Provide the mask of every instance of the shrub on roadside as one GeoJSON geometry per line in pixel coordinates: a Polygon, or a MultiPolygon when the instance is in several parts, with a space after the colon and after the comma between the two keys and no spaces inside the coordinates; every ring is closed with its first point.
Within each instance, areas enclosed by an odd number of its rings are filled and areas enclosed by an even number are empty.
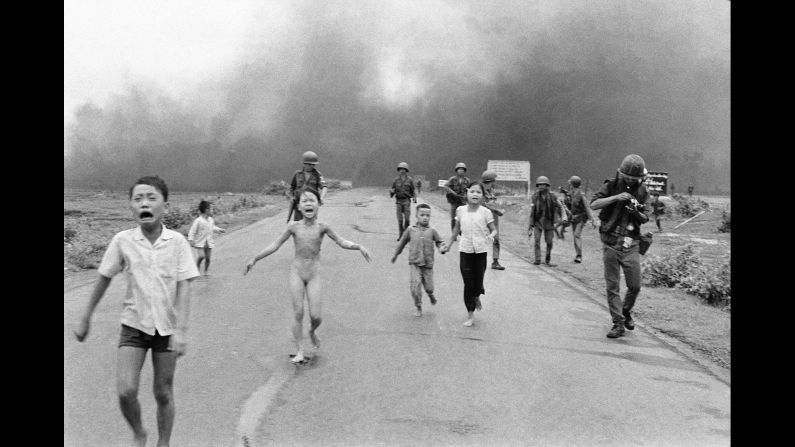
{"type": "Polygon", "coordinates": [[[672,198],[678,202],[674,207],[674,211],[681,216],[687,218],[692,217],[702,211],[709,211],[709,204],[705,201],[701,199],[682,195],[680,194],[674,194],[672,198]]]}
{"type": "Polygon", "coordinates": [[[285,191],[289,191],[289,184],[282,180],[278,181],[273,181],[269,184],[262,188],[262,194],[269,195],[285,195],[285,191]]]}
{"type": "Polygon", "coordinates": [[[731,231],[731,213],[728,211],[724,210],[722,213],[722,222],[720,226],[718,227],[718,231],[724,233],[730,233],[731,231]]]}
{"type": "Polygon", "coordinates": [[[650,254],[645,257],[642,263],[643,278],[649,285],[654,286],[674,287],[681,283],[684,278],[688,276],[690,271],[701,266],[701,262],[696,254],[692,244],[687,244],[680,251],[669,253],[661,256],[650,254]]]}
{"type": "Polygon", "coordinates": [[[710,304],[715,305],[723,305],[730,304],[731,296],[731,288],[730,261],[728,260],[720,264],[703,268],[693,270],[690,275],[683,280],[679,287],[685,290],[689,293],[700,297],[710,304]]]}
{"type": "Polygon", "coordinates": [[[691,243],[676,251],[660,256],[650,254],[642,262],[643,281],[650,286],[674,287],[679,288],[693,295],[698,296],[708,303],[714,305],[723,305],[730,304],[731,292],[730,259],[716,265],[704,265],[696,253],[691,243]]]}
{"type": "Polygon", "coordinates": [[[84,235],[82,234],[72,239],[69,244],[64,246],[64,256],[66,261],[70,264],[82,269],[94,269],[98,267],[105,250],[110,240],[105,234],[99,234],[89,233],[84,235]]]}
{"type": "Polygon", "coordinates": [[[74,228],[70,225],[65,225],[64,228],[64,243],[71,243],[75,238],[78,234],[77,229],[74,228]]]}
{"type": "Polygon", "coordinates": [[[164,226],[169,229],[177,230],[184,225],[190,225],[199,213],[197,208],[190,211],[184,211],[175,206],[170,208],[168,212],[163,215],[162,221],[164,226]]]}

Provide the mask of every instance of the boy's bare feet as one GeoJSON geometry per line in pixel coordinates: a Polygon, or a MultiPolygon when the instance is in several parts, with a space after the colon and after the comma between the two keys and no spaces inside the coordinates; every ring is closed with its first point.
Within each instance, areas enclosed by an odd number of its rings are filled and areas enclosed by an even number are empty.
{"type": "Polygon", "coordinates": [[[320,341],[314,331],[309,331],[310,340],[311,340],[314,349],[319,349],[320,347],[320,341]]]}
{"type": "Polygon", "coordinates": [[[145,447],[147,441],[148,433],[145,431],[141,432],[143,433],[138,434],[134,434],[134,445],[138,447],[145,447]]]}
{"type": "Polygon", "coordinates": [[[414,315],[416,317],[421,317],[422,315],[422,310],[419,308],[417,308],[414,315]]]}
{"type": "Polygon", "coordinates": [[[463,324],[463,326],[470,327],[474,324],[474,323],[473,319],[467,319],[463,324]]]}
{"type": "Polygon", "coordinates": [[[294,355],[291,360],[292,363],[296,364],[301,363],[307,359],[304,356],[303,352],[300,351],[294,355]]]}

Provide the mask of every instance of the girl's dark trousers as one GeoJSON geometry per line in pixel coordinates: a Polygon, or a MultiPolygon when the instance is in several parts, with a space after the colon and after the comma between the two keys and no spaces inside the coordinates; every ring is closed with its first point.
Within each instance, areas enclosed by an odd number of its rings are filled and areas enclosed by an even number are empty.
{"type": "Polygon", "coordinates": [[[486,292],[483,287],[483,282],[487,264],[487,252],[479,253],[470,253],[460,252],[460,269],[464,284],[464,301],[467,311],[472,312],[478,307],[479,301],[478,296],[486,292]]]}

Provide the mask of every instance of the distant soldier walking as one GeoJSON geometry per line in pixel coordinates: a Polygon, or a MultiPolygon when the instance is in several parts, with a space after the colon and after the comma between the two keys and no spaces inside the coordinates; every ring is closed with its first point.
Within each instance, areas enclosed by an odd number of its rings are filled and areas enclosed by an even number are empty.
{"type": "Polygon", "coordinates": [[[449,178],[444,187],[446,194],[446,198],[450,206],[451,229],[455,228],[455,220],[457,207],[466,204],[466,195],[469,185],[472,183],[469,178],[465,176],[467,169],[466,165],[461,162],[456,164],[455,169],[456,175],[449,178]]]}
{"type": "Polygon", "coordinates": [[[585,203],[585,196],[583,192],[580,188],[582,182],[581,178],[575,175],[570,178],[568,182],[570,186],[570,190],[569,194],[570,200],[571,223],[574,242],[574,246],[576,254],[574,261],[576,263],[582,263],[582,230],[587,221],[592,221],[592,217],[589,206],[585,203]]]}
{"type": "Polygon", "coordinates": [[[661,218],[665,213],[666,205],[660,200],[659,196],[659,192],[655,191],[651,192],[652,200],[650,204],[652,208],[652,213],[654,217],[658,232],[662,232],[661,223],[661,218]]]}
{"type": "Polygon", "coordinates": [[[408,175],[409,169],[408,163],[400,162],[397,167],[398,175],[394,180],[390,192],[390,197],[394,197],[396,201],[396,214],[398,222],[399,232],[397,238],[399,242],[403,233],[410,225],[411,202],[416,203],[416,198],[413,179],[408,175]]]}
{"type": "Polygon", "coordinates": [[[498,261],[500,253],[499,222],[499,217],[503,215],[505,210],[499,207],[498,200],[494,192],[494,187],[497,177],[496,171],[486,170],[481,174],[481,182],[484,186],[485,190],[483,206],[492,211],[494,221],[494,225],[497,230],[498,235],[494,237],[492,255],[493,261],[491,269],[502,270],[506,269],[498,261]]]}
{"type": "Polygon", "coordinates": [[[639,245],[641,224],[648,222],[649,218],[646,208],[648,197],[646,189],[642,184],[645,162],[639,155],[631,154],[624,158],[614,179],[603,185],[601,189],[592,196],[591,205],[592,210],[601,210],[599,216],[601,223],[599,230],[603,248],[604,275],[606,283],[607,300],[613,324],[612,328],[607,334],[607,338],[617,338],[625,335],[625,328],[631,330],[635,327],[631,312],[641,288],[641,274],[639,245]],[[620,296],[620,280],[621,270],[623,270],[627,289],[623,302],[620,296]]]}
{"type": "Polygon", "coordinates": [[[550,186],[549,179],[545,176],[539,176],[536,182],[536,190],[531,197],[528,230],[528,236],[534,236],[534,254],[535,258],[534,265],[540,265],[541,261],[541,238],[543,234],[546,244],[546,250],[545,263],[551,266],[551,251],[553,246],[554,230],[558,223],[565,219],[562,209],[562,206],[554,194],[549,190],[550,186]]]}
{"type": "Polygon", "coordinates": [[[325,181],[321,173],[316,169],[319,159],[316,153],[312,151],[307,151],[302,155],[303,168],[294,172],[290,185],[289,197],[290,203],[290,212],[293,213],[293,220],[296,221],[302,220],[303,216],[298,206],[301,194],[306,188],[311,188],[319,192],[320,195],[319,200],[321,205],[327,193],[327,189],[325,181]]]}

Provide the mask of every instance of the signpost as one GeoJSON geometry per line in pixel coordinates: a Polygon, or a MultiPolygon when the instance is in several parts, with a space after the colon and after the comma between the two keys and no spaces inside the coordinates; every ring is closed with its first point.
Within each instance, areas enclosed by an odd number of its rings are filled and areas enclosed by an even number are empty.
{"type": "Polygon", "coordinates": [[[488,160],[487,165],[487,169],[496,172],[498,181],[517,181],[526,182],[527,186],[527,197],[530,197],[531,178],[530,176],[531,166],[529,161],[499,160],[488,160]]]}
{"type": "Polygon", "coordinates": [[[646,178],[644,182],[648,191],[653,192],[657,192],[663,195],[667,195],[667,191],[668,173],[666,172],[653,171],[649,171],[646,178]]]}

